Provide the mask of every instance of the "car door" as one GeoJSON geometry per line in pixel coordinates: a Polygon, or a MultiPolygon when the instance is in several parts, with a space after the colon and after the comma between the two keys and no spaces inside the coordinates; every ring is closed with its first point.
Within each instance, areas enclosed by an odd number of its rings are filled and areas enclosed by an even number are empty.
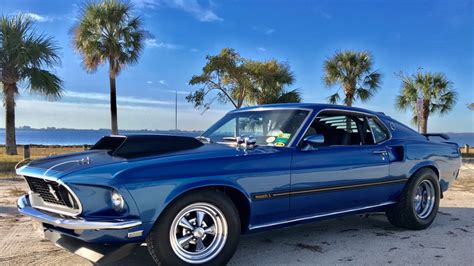
{"type": "Polygon", "coordinates": [[[300,145],[294,152],[291,169],[290,215],[292,219],[305,218],[313,216],[326,215],[360,209],[381,204],[385,204],[390,193],[385,187],[390,185],[393,180],[389,177],[389,165],[386,148],[381,140],[379,144],[373,140],[368,118],[364,115],[356,113],[333,112],[320,112],[308,131],[321,134],[325,137],[325,144],[308,149],[300,145]]]}

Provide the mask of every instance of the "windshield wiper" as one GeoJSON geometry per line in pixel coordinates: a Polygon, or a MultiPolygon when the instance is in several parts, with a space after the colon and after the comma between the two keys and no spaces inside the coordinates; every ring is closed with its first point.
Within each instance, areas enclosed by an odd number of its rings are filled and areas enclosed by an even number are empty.
{"type": "Polygon", "coordinates": [[[222,139],[223,141],[236,142],[237,141],[237,137],[223,137],[222,139]]]}

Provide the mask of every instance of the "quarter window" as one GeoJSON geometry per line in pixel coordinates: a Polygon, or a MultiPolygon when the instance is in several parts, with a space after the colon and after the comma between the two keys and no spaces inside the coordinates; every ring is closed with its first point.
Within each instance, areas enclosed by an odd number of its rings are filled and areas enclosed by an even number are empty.
{"type": "Polygon", "coordinates": [[[388,131],[382,126],[372,117],[368,117],[368,123],[372,132],[372,133],[375,143],[379,143],[383,141],[388,139],[389,137],[388,131]]]}

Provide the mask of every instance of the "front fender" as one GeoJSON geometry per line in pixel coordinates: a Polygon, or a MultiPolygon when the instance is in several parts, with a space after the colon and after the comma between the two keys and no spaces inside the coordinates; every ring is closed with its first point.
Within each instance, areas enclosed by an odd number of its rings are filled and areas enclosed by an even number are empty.
{"type": "Polygon", "coordinates": [[[130,193],[139,207],[141,215],[141,220],[146,223],[147,222],[153,223],[157,221],[162,212],[175,200],[184,194],[190,191],[207,187],[212,187],[221,186],[233,188],[239,191],[250,201],[250,197],[241,186],[231,180],[223,178],[212,178],[192,177],[194,178],[163,180],[160,182],[153,182],[146,185],[142,184],[128,184],[127,188],[130,193]]]}

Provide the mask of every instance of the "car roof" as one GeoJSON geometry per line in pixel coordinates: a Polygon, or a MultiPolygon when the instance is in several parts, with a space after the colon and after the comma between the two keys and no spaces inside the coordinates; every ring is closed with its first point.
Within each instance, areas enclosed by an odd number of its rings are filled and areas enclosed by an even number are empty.
{"type": "Polygon", "coordinates": [[[270,104],[253,106],[249,107],[245,107],[231,111],[231,113],[235,112],[248,111],[258,110],[275,109],[300,109],[298,108],[305,109],[310,109],[318,111],[325,109],[339,110],[346,111],[354,111],[372,114],[375,115],[384,115],[384,112],[376,112],[362,108],[331,104],[313,103],[286,103],[282,104],[270,104]]]}

